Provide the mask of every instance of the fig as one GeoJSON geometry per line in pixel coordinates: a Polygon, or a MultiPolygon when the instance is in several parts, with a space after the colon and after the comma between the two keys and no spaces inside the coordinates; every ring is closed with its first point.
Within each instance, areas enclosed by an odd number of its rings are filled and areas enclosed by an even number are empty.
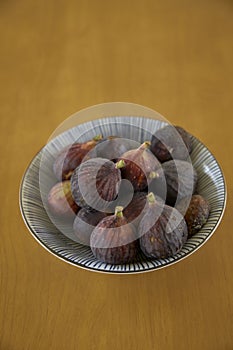
{"type": "Polygon", "coordinates": [[[169,124],[162,128],[156,131],[154,135],[152,135],[150,150],[157,158],[161,163],[174,159],[186,160],[191,152],[192,150],[192,136],[185,130],[181,127],[175,126],[169,124]]]}
{"type": "Polygon", "coordinates": [[[138,231],[140,244],[141,249],[146,256],[150,258],[154,258],[158,259],[171,257],[180,251],[187,239],[188,232],[186,223],[182,215],[175,208],[165,205],[163,205],[156,200],[154,194],[151,192],[147,195],[148,201],[147,207],[144,215],[139,225],[138,231]],[[156,216],[156,212],[160,212],[160,214],[156,216]]]}
{"type": "Polygon", "coordinates": [[[175,126],[175,129],[178,131],[182,138],[184,143],[187,148],[189,154],[191,154],[192,150],[193,150],[192,137],[190,133],[189,133],[183,128],[179,126],[175,126]]]}
{"type": "Polygon", "coordinates": [[[117,206],[115,210],[115,214],[102,219],[92,232],[90,239],[90,244],[93,254],[97,259],[110,264],[123,264],[132,262],[136,258],[137,252],[138,242],[137,242],[133,226],[127,222],[127,219],[123,215],[123,207],[117,206]]]}
{"type": "Polygon", "coordinates": [[[71,217],[78,212],[79,208],[76,203],[75,203],[71,193],[71,185],[69,180],[66,181],[57,183],[53,186],[49,192],[48,197],[48,206],[51,212],[55,215],[59,215],[63,217],[71,217]]]}
{"type": "Polygon", "coordinates": [[[133,224],[137,227],[143,214],[143,210],[145,206],[146,202],[147,194],[146,192],[135,192],[133,197],[130,203],[125,207],[124,211],[124,215],[128,222],[133,224]]]}
{"type": "Polygon", "coordinates": [[[89,159],[92,158],[98,157],[107,159],[115,161],[124,153],[131,149],[135,148],[138,143],[132,140],[126,139],[120,137],[114,136],[110,136],[100,141],[97,146],[90,151],[87,156],[89,159]]]}
{"type": "Polygon", "coordinates": [[[188,196],[191,197],[194,192],[196,188],[197,182],[197,173],[195,169],[191,163],[185,161],[179,160],[172,160],[162,164],[162,169],[163,169],[166,181],[167,189],[166,203],[169,205],[174,206],[176,202],[183,198],[188,196]]]}
{"type": "Polygon", "coordinates": [[[98,135],[89,141],[84,143],[74,143],[71,145],[66,146],[57,156],[53,165],[53,171],[57,179],[61,181],[62,180],[66,180],[70,179],[73,172],[76,167],[82,162],[84,158],[91,149],[95,147],[98,142],[102,139],[102,135],[98,135]]]}
{"type": "Polygon", "coordinates": [[[122,161],[117,162],[116,164],[111,161],[107,159],[99,158],[94,158],[86,161],[76,168],[71,178],[71,188],[73,197],[78,206],[86,208],[91,208],[95,209],[99,211],[107,211],[111,203],[117,196],[120,187],[121,177],[120,167],[124,166],[124,162],[122,161]]]}
{"type": "Polygon", "coordinates": [[[200,230],[202,226],[206,223],[209,216],[210,211],[210,207],[209,203],[203,196],[199,195],[193,195],[190,201],[190,199],[191,198],[183,198],[178,204],[177,208],[180,212],[184,212],[185,215],[184,215],[188,229],[188,237],[191,237],[200,230]],[[190,202],[188,203],[189,200],[190,202]]]}
{"type": "Polygon", "coordinates": [[[121,171],[122,175],[122,178],[129,180],[133,186],[135,191],[143,191],[148,185],[152,179],[157,177],[158,173],[157,171],[161,166],[158,160],[154,156],[149,149],[151,143],[146,141],[140,147],[136,149],[130,150],[123,154],[119,159],[124,160],[125,164],[125,167],[122,167],[121,171]]]}
{"type": "Polygon", "coordinates": [[[78,242],[84,245],[90,245],[90,236],[95,227],[103,218],[107,216],[104,212],[100,212],[92,209],[88,209],[82,208],[77,214],[73,224],[73,228],[75,236],[76,237],[78,242]]]}
{"type": "Polygon", "coordinates": [[[163,172],[162,174],[162,171],[159,173],[159,177],[153,180],[152,181],[149,186],[148,191],[148,192],[152,192],[155,194],[156,198],[156,199],[161,198],[162,202],[166,202],[167,196],[167,186],[166,179],[163,172]]]}

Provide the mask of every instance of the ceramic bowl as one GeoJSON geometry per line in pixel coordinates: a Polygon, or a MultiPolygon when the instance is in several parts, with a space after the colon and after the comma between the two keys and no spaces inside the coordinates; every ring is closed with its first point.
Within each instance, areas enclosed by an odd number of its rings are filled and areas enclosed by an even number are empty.
{"type": "Polygon", "coordinates": [[[116,135],[137,141],[142,142],[151,138],[151,134],[161,127],[165,122],[143,117],[118,116],[116,117],[102,118],[84,123],[76,126],[62,133],[50,141],[33,159],[27,169],[23,177],[20,190],[20,207],[23,218],[29,230],[37,241],[46,249],[57,257],[69,263],[82,268],[95,271],[109,273],[122,274],[141,273],[166,267],[179,261],[187,257],[196,251],[207,242],[214,232],[219,224],[223,215],[226,201],[226,188],[223,174],[217,161],[205,145],[193,136],[193,150],[191,154],[191,160],[198,173],[199,178],[198,185],[198,192],[208,200],[211,206],[211,211],[207,222],[198,233],[188,240],[181,251],[176,255],[166,259],[148,259],[140,255],[135,263],[122,265],[113,265],[104,263],[95,259],[89,247],[81,245],[72,239],[72,234],[68,237],[62,233],[50,219],[47,214],[44,203],[42,199],[43,193],[47,193],[56,180],[53,174],[51,165],[53,162],[58,151],[67,145],[77,141],[83,142],[90,139],[96,135],[101,134],[105,136],[116,135]],[[41,165],[42,157],[43,159],[43,175],[46,181],[42,180],[42,192],[40,187],[41,165]]]}

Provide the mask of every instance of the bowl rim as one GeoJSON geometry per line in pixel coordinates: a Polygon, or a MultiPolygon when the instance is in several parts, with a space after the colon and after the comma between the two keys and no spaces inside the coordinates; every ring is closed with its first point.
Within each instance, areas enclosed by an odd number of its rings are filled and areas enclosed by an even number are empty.
{"type": "MultiPolygon", "coordinates": [[[[221,209],[221,213],[211,232],[203,240],[203,241],[190,251],[183,256],[180,257],[175,260],[167,262],[165,265],[149,267],[145,270],[132,271],[130,270],[108,270],[100,269],[88,266],[85,266],[78,262],[72,262],[67,258],[54,251],[44,242],[39,238],[36,231],[32,228],[27,219],[23,206],[23,189],[25,181],[27,174],[31,167],[33,163],[43,150],[46,145],[43,146],[33,157],[29,163],[24,171],[20,182],[19,191],[19,204],[21,215],[25,224],[25,225],[30,233],[39,244],[50,253],[61,260],[72,265],[89,271],[101,273],[114,275],[139,274],[158,270],[163,269],[172,265],[176,264],[190,256],[204,245],[212,236],[217,229],[221,222],[225,212],[227,200],[227,189],[226,180],[222,169],[219,163],[216,158],[207,146],[194,135],[190,134],[193,138],[197,140],[199,144],[205,148],[211,155],[215,161],[220,171],[223,182],[223,186],[224,190],[223,192],[224,198],[223,205],[221,209]]],[[[102,117],[97,119],[103,119],[102,117]]],[[[147,119],[152,119],[151,117],[147,119]]]]}

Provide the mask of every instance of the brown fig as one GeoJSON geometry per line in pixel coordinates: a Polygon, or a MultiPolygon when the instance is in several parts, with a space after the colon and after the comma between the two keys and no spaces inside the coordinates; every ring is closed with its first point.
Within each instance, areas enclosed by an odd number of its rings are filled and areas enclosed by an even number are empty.
{"type": "Polygon", "coordinates": [[[144,215],[139,225],[138,233],[140,238],[140,248],[147,257],[159,259],[162,258],[167,258],[172,256],[179,252],[182,248],[187,239],[187,226],[183,217],[176,209],[166,205],[161,205],[155,198],[152,192],[148,194],[148,205],[144,215]],[[161,213],[156,216],[157,212],[161,213]]]}
{"type": "Polygon", "coordinates": [[[191,163],[185,161],[179,160],[172,160],[162,164],[162,168],[164,172],[167,188],[167,195],[166,202],[168,205],[175,206],[176,201],[188,196],[191,197],[194,192],[196,188],[197,182],[197,173],[195,169],[191,163]]]}
{"type": "Polygon", "coordinates": [[[93,231],[91,235],[90,241],[91,249],[94,255],[97,259],[110,264],[123,264],[132,262],[136,258],[138,242],[136,240],[134,229],[132,225],[128,223],[122,212],[123,207],[116,207],[115,214],[107,217],[100,221],[99,223],[93,231]]]}
{"type": "Polygon", "coordinates": [[[150,150],[157,158],[161,163],[168,161],[172,159],[176,159],[185,160],[187,159],[192,150],[192,137],[187,131],[180,127],[171,125],[166,125],[166,126],[156,131],[154,135],[152,135],[151,144],[150,150]]]}
{"type": "Polygon", "coordinates": [[[54,215],[58,215],[64,217],[72,217],[78,212],[79,208],[76,203],[75,203],[71,193],[71,187],[70,182],[68,179],[67,181],[61,182],[58,183],[53,186],[49,192],[48,197],[48,205],[50,210],[54,215]]]}
{"type": "Polygon", "coordinates": [[[76,167],[80,165],[84,158],[90,150],[94,148],[99,141],[100,141],[102,137],[101,135],[98,135],[89,141],[84,143],[74,143],[71,145],[65,147],[57,156],[53,165],[53,170],[55,175],[58,180],[66,180],[70,179],[73,172],[76,167]]]}
{"type": "Polygon", "coordinates": [[[103,218],[107,216],[107,214],[92,209],[88,209],[82,208],[78,213],[74,221],[73,226],[74,234],[78,242],[84,245],[90,245],[90,236],[95,227],[103,218]]]}
{"type": "Polygon", "coordinates": [[[76,203],[81,207],[97,209],[96,210],[100,211],[107,211],[111,203],[116,197],[118,193],[120,185],[121,179],[121,173],[119,169],[122,165],[123,167],[125,162],[121,161],[115,164],[111,161],[106,159],[100,158],[94,158],[86,161],[76,168],[71,178],[71,184],[72,194],[76,203]]]}
{"type": "Polygon", "coordinates": [[[122,168],[122,177],[130,181],[133,186],[135,191],[143,191],[148,185],[152,179],[158,177],[158,170],[161,166],[159,162],[149,150],[150,142],[145,141],[139,148],[128,151],[121,156],[120,159],[124,160],[126,166],[122,168]]]}
{"type": "Polygon", "coordinates": [[[193,195],[190,202],[190,198],[183,198],[178,204],[177,208],[180,212],[184,212],[186,222],[188,229],[188,236],[191,237],[201,229],[203,225],[207,222],[209,216],[210,210],[210,206],[208,201],[200,195],[193,195]],[[189,204],[188,202],[189,199],[189,204]]]}

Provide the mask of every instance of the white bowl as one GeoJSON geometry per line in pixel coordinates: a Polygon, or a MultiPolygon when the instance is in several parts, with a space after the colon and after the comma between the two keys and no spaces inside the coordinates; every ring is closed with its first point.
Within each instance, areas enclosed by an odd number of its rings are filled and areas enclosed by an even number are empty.
{"type": "Polygon", "coordinates": [[[53,175],[51,165],[58,150],[75,141],[86,141],[99,134],[104,136],[116,135],[134,140],[140,142],[150,139],[152,134],[164,124],[161,120],[157,120],[141,117],[119,116],[117,117],[103,118],[87,122],[76,126],[64,132],[49,142],[33,159],[27,169],[23,177],[20,190],[20,207],[23,218],[29,230],[38,242],[50,252],[59,258],[69,263],[82,268],[95,271],[119,274],[126,273],[139,273],[162,268],[175,263],[185,258],[196,251],[209,239],[216,229],[220,222],[225,208],[226,198],[226,188],[223,174],[217,161],[205,145],[193,136],[193,150],[191,154],[191,160],[198,173],[199,178],[198,183],[198,193],[204,196],[209,202],[211,206],[211,211],[207,222],[198,233],[188,240],[180,252],[170,258],[164,259],[148,259],[141,255],[135,263],[120,265],[113,265],[104,263],[95,259],[90,248],[77,243],[72,240],[72,235],[68,237],[61,233],[57,227],[52,223],[48,216],[43,203],[39,186],[39,173],[41,158],[46,153],[46,158],[43,162],[47,178],[44,190],[47,194],[49,189],[56,181],[53,175]]]}

